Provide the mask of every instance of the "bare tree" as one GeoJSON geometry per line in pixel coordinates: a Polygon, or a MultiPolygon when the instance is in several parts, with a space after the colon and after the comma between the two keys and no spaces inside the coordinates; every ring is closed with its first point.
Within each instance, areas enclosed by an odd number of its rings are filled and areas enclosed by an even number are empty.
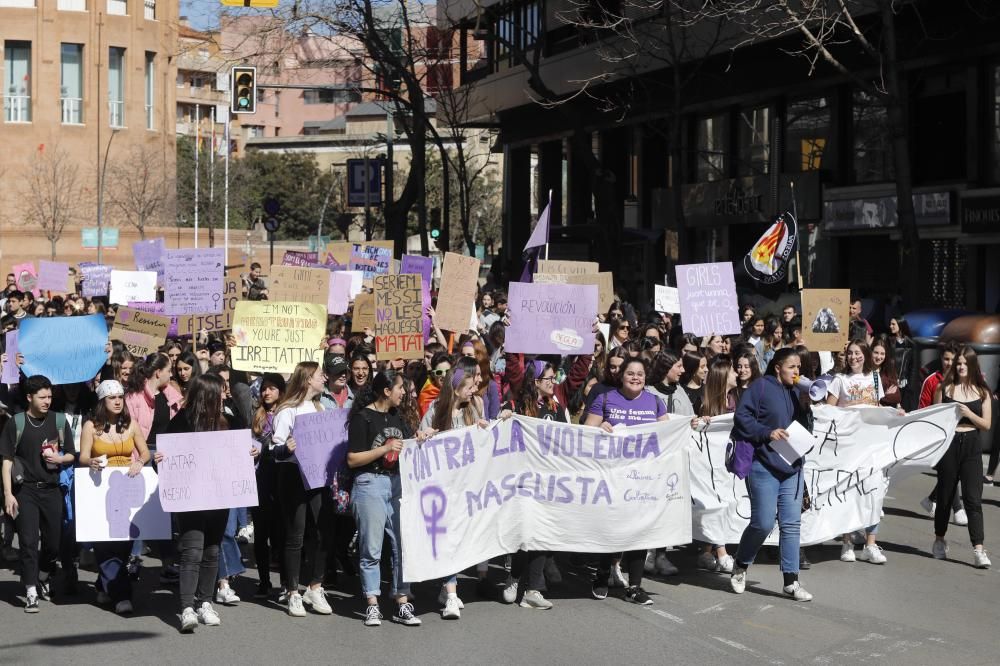
{"type": "Polygon", "coordinates": [[[109,202],[123,220],[137,229],[141,239],[145,240],[145,230],[151,223],[159,221],[169,202],[170,188],[161,152],[156,149],[139,146],[134,146],[124,160],[113,164],[110,169],[111,185],[108,189],[109,202]]]}
{"type": "Polygon", "coordinates": [[[42,144],[32,159],[21,191],[22,209],[25,224],[43,230],[51,245],[51,259],[55,260],[57,244],[66,226],[74,220],[80,203],[81,194],[78,165],[73,164],[67,153],[56,145],[48,149],[42,144]]]}

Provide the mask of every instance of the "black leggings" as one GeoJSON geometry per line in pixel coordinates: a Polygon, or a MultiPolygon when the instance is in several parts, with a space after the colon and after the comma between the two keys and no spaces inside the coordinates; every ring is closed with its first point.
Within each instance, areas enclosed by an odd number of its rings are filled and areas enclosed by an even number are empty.
{"type": "MultiPolygon", "coordinates": [[[[643,578],[645,560],[647,552],[646,550],[638,550],[636,551],[627,551],[622,554],[621,561],[621,566],[628,575],[628,582],[629,586],[640,586],[643,578]]],[[[602,583],[606,585],[609,577],[612,561],[618,555],[613,553],[602,555],[595,579],[595,583],[602,583]]]]}
{"type": "Polygon", "coordinates": [[[308,585],[321,583],[325,572],[326,556],[320,532],[323,488],[308,491],[304,487],[298,465],[292,462],[278,463],[278,493],[285,531],[284,568],[287,590],[297,591],[300,581],[300,571],[303,567],[303,553],[305,557],[304,571],[301,571],[301,579],[308,585]]]}
{"type": "Polygon", "coordinates": [[[937,506],[934,519],[936,536],[943,537],[947,532],[951,510],[952,501],[957,491],[959,481],[961,481],[962,496],[968,518],[968,530],[973,546],[984,543],[983,513],[982,508],[983,473],[981,451],[979,441],[979,431],[973,431],[956,433],[948,449],[936,466],[938,474],[938,491],[937,506]]]}
{"type": "MultiPolygon", "coordinates": [[[[270,570],[272,547],[275,551],[284,552],[284,528],[277,497],[277,475],[276,464],[273,460],[265,459],[258,466],[256,473],[258,492],[258,506],[252,508],[254,527],[254,554],[260,582],[270,587],[270,570]]],[[[285,581],[284,567],[282,564],[280,577],[283,585],[285,581]]]]}
{"type": "Polygon", "coordinates": [[[198,511],[177,513],[180,534],[178,550],[180,551],[179,568],[179,591],[181,612],[186,608],[194,608],[195,600],[210,601],[217,585],[219,552],[228,519],[229,509],[198,511]]]}
{"type": "Polygon", "coordinates": [[[511,576],[516,582],[526,578],[527,582],[526,590],[545,591],[546,587],[544,569],[549,553],[545,551],[526,551],[520,550],[512,557],[511,576]]]}

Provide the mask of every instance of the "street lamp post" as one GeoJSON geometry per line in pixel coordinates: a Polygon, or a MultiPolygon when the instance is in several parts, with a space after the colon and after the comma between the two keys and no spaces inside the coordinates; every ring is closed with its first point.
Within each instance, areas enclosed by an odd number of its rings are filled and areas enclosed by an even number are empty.
{"type": "Polygon", "coordinates": [[[106,176],[106,171],[111,144],[119,129],[112,129],[105,151],[103,163],[101,167],[98,192],[97,211],[97,263],[102,264],[103,230],[103,198],[106,176]]]}

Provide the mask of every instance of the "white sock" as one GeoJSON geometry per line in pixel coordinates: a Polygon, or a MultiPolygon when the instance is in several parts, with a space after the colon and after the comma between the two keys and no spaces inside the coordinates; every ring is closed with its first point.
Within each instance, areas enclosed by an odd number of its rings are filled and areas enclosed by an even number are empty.
{"type": "Polygon", "coordinates": [[[32,585],[28,585],[30,586],[27,586],[27,596],[29,597],[33,597],[33,596],[37,597],[37,591],[36,586],[32,585]]]}
{"type": "Polygon", "coordinates": [[[457,599],[457,592],[451,592],[447,593],[447,598],[450,599],[457,599]]]}

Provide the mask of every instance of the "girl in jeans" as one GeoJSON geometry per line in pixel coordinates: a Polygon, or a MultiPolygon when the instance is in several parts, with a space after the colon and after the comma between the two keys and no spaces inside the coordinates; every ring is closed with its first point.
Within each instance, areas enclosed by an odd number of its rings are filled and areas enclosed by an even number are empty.
{"type": "Polygon", "coordinates": [[[781,567],[784,579],[783,592],[797,601],[811,601],[812,595],[799,584],[800,519],[803,488],[802,459],[790,465],[770,447],[770,442],[789,438],[786,427],[802,416],[802,408],[794,388],[801,366],[798,354],[791,347],[775,351],[762,379],[758,380],[743,394],[735,412],[732,440],[750,442],[755,447],[751,471],[747,479],[751,503],[750,523],[743,533],[736,555],[730,586],[736,594],[745,592],[747,570],[773,528],[776,514],[779,522],[781,567]]]}
{"type": "MultiPolygon", "coordinates": [[[[397,609],[392,621],[408,626],[419,626],[421,622],[408,599],[409,585],[402,580],[399,508],[401,489],[398,467],[398,457],[404,441],[413,434],[397,409],[405,395],[402,375],[378,372],[368,381],[352,407],[348,422],[348,466],[356,472],[351,501],[359,536],[358,545],[363,592],[367,599],[365,626],[380,626],[382,617],[378,600],[381,587],[380,565],[383,539],[388,536],[391,547],[393,576],[391,592],[397,603],[397,609]]],[[[417,441],[426,440],[428,432],[418,432],[417,441]]]]}

